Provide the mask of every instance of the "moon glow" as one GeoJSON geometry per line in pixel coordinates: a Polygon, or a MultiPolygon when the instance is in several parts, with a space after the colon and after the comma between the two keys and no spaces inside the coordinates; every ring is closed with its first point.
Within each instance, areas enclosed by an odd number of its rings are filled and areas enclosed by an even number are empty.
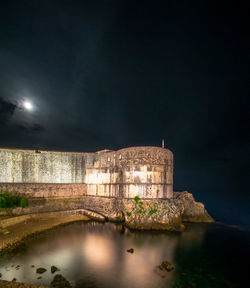
{"type": "Polygon", "coordinates": [[[25,101],[23,104],[24,108],[27,110],[31,111],[33,107],[31,103],[29,101],[25,101]]]}

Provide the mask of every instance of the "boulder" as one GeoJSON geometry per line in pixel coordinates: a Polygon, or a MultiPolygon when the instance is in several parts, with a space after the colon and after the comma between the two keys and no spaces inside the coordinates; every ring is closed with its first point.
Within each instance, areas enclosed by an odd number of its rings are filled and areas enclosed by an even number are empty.
{"type": "Polygon", "coordinates": [[[51,288],[72,288],[72,287],[69,281],[62,276],[61,274],[56,274],[58,275],[55,275],[50,285],[51,288]]]}
{"type": "Polygon", "coordinates": [[[52,274],[56,272],[56,271],[60,271],[59,270],[56,266],[51,266],[51,272],[52,274]]]}
{"type": "Polygon", "coordinates": [[[213,218],[209,215],[204,206],[205,205],[199,202],[196,202],[192,194],[186,191],[183,192],[174,192],[173,199],[173,200],[177,206],[183,206],[183,212],[181,213],[181,217],[182,221],[187,222],[195,222],[193,223],[205,222],[207,223],[214,222],[213,218]]]}
{"type": "Polygon", "coordinates": [[[174,268],[174,267],[171,263],[167,261],[164,261],[161,263],[162,264],[158,266],[160,270],[164,270],[168,271],[168,272],[173,270],[174,268]]]}
{"type": "Polygon", "coordinates": [[[39,267],[41,268],[37,268],[36,271],[36,273],[41,274],[42,274],[47,271],[45,268],[39,267]]]}

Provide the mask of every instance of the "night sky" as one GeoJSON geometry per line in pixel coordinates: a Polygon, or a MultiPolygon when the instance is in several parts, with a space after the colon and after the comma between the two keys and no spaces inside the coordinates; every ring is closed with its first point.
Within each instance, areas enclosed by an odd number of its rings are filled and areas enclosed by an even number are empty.
{"type": "Polygon", "coordinates": [[[208,210],[216,220],[234,224],[250,225],[249,162],[250,158],[249,115],[249,64],[248,9],[237,2],[224,1],[104,1],[9,0],[1,3],[0,14],[0,147],[9,147],[89,152],[104,149],[118,149],[130,146],[160,146],[163,137],[167,147],[175,154],[175,191],[187,190],[206,205],[208,210]],[[31,101],[33,108],[30,112],[23,107],[24,101],[31,101]]]}

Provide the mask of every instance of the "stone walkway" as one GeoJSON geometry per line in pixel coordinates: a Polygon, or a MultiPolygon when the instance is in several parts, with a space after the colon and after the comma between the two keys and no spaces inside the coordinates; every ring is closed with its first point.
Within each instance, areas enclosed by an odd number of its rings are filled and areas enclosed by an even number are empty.
{"type": "Polygon", "coordinates": [[[73,211],[64,211],[58,212],[42,213],[34,215],[26,215],[18,217],[14,217],[0,220],[0,252],[7,248],[16,244],[27,236],[34,233],[38,233],[44,231],[62,224],[78,221],[86,221],[91,219],[88,216],[84,215],[78,209],[73,211]]]}

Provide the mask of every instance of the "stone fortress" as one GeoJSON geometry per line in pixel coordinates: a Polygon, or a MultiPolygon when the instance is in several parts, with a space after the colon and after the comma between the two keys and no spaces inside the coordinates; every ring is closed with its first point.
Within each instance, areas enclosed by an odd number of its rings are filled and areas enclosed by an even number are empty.
{"type": "Polygon", "coordinates": [[[107,219],[117,221],[124,221],[133,228],[152,229],[171,229],[173,222],[178,225],[184,220],[196,219],[196,222],[210,222],[211,218],[206,211],[203,204],[195,202],[191,194],[187,192],[173,192],[173,154],[170,150],[158,147],[144,146],[146,147],[133,147],[121,149],[117,151],[104,150],[93,153],[46,151],[10,149],[0,149],[0,191],[7,191],[11,193],[21,193],[30,199],[30,207],[15,212],[21,214],[45,211],[72,210],[82,208],[104,215],[107,219]],[[133,199],[136,197],[142,199],[140,209],[133,199]]]}
{"type": "Polygon", "coordinates": [[[169,150],[156,147],[134,147],[113,151],[105,150],[93,153],[54,152],[50,151],[19,150],[13,149],[0,149],[0,188],[9,190],[14,188],[17,192],[28,194],[34,197],[64,197],[85,195],[129,198],[133,198],[138,195],[141,198],[171,198],[173,195],[173,153],[169,150]]]}

